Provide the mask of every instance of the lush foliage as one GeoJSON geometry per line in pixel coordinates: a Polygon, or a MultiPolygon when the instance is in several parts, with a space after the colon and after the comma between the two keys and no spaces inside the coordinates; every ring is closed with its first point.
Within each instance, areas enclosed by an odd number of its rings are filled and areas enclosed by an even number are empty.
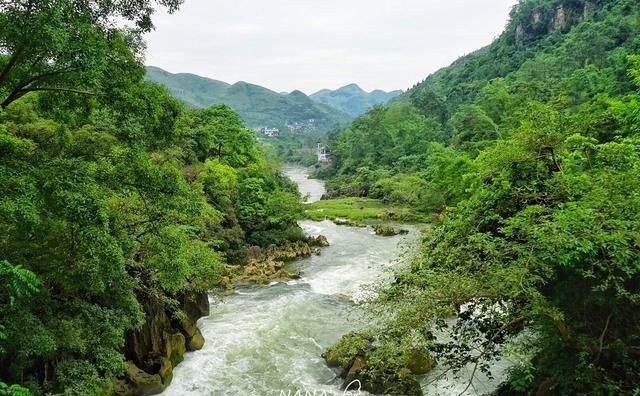
{"type": "MultiPolygon", "coordinates": [[[[160,86],[143,80],[144,68],[137,59],[136,36],[149,28],[153,2],[54,1],[50,2],[3,2],[1,17],[0,91],[4,101],[0,115],[0,283],[0,386],[0,394],[22,395],[24,388],[4,385],[18,383],[36,393],[93,395],[109,393],[112,376],[121,374],[126,366],[122,352],[127,332],[137,329],[145,319],[141,304],[153,301],[179,316],[176,300],[180,295],[211,289],[227,271],[224,263],[241,259],[247,247],[303,238],[295,220],[302,212],[296,187],[278,173],[279,165],[261,152],[252,131],[245,129],[238,115],[223,105],[200,110],[186,110],[160,86]],[[114,21],[133,21],[136,27],[125,31],[115,28],[114,21]]],[[[180,1],[158,1],[174,9],[180,1]]]]}
{"type": "Polygon", "coordinates": [[[422,210],[442,211],[440,220],[425,235],[413,264],[398,271],[394,284],[381,290],[373,308],[383,320],[375,327],[379,345],[385,345],[384,334],[413,335],[428,344],[440,363],[454,370],[469,367],[473,373],[490,370],[492,364],[507,348],[522,357],[521,365],[513,367],[503,391],[510,395],[537,391],[558,394],[636,394],[640,391],[639,340],[640,313],[640,217],[640,118],[640,59],[632,54],[640,52],[640,8],[636,1],[524,0],[514,8],[508,29],[491,45],[438,72],[386,107],[377,107],[331,138],[335,163],[318,171],[328,177],[334,193],[374,197],[396,202],[404,202],[422,210]],[[452,338],[437,336],[444,331],[452,338]]]}
{"type": "Polygon", "coordinates": [[[339,219],[346,219],[354,221],[373,220],[398,221],[407,222],[416,222],[424,220],[424,217],[407,207],[397,207],[389,206],[378,200],[368,198],[346,197],[337,199],[325,200],[314,202],[305,206],[305,216],[310,219],[317,221],[328,219],[334,220],[339,219]]]}
{"type": "Polygon", "coordinates": [[[327,136],[327,132],[309,131],[303,133],[287,131],[280,131],[279,136],[258,138],[262,143],[271,147],[275,155],[288,163],[299,164],[305,166],[311,166],[317,164],[318,160],[317,151],[318,143],[322,143],[326,142],[327,136]]]}

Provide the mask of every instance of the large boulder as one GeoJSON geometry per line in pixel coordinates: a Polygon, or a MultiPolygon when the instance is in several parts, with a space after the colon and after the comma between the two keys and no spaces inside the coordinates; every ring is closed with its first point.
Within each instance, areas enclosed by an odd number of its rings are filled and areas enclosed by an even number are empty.
{"type": "Polygon", "coordinates": [[[136,366],[134,362],[129,361],[127,367],[127,377],[128,379],[135,389],[135,394],[154,395],[163,392],[166,387],[163,383],[161,376],[158,374],[150,374],[136,366]]]}
{"type": "Polygon", "coordinates": [[[373,229],[376,235],[383,236],[388,236],[403,235],[408,234],[408,230],[401,229],[397,229],[391,226],[384,225],[380,224],[373,225],[373,229]]]}
{"type": "Polygon", "coordinates": [[[173,376],[173,369],[182,361],[187,350],[198,350],[204,345],[204,339],[196,324],[198,319],[209,314],[209,303],[207,293],[194,293],[176,297],[180,304],[180,312],[169,312],[163,304],[157,301],[147,301],[143,303],[146,319],[141,329],[127,334],[126,341],[125,354],[129,362],[125,378],[114,380],[114,389],[113,394],[121,396],[140,395],[147,395],[159,393],[171,383],[173,376]]]}
{"type": "Polygon", "coordinates": [[[413,374],[419,375],[428,373],[436,366],[436,362],[426,349],[415,349],[409,352],[405,367],[413,374]]]}
{"type": "Polygon", "coordinates": [[[362,389],[374,394],[413,396],[419,396],[423,394],[419,383],[413,375],[427,374],[436,364],[426,347],[408,349],[402,342],[382,343],[370,334],[352,333],[346,335],[334,346],[326,350],[322,355],[329,367],[340,367],[340,375],[344,380],[344,386],[350,386],[356,381],[362,389]]]}
{"type": "Polygon", "coordinates": [[[172,334],[164,333],[165,346],[164,351],[164,358],[169,359],[173,367],[177,366],[184,359],[184,355],[187,349],[186,346],[186,338],[182,333],[178,332],[172,334]]]}
{"type": "Polygon", "coordinates": [[[367,367],[365,359],[363,357],[357,356],[352,365],[349,369],[345,377],[345,384],[348,384],[357,379],[361,377],[360,375],[361,371],[367,367]]]}
{"type": "Polygon", "coordinates": [[[182,297],[182,310],[188,318],[195,322],[195,321],[210,314],[210,308],[209,297],[206,292],[201,292],[199,293],[193,293],[182,297]]]}
{"type": "Polygon", "coordinates": [[[125,378],[112,378],[112,391],[111,396],[134,396],[136,390],[134,385],[129,381],[125,378]]]}
{"type": "Polygon", "coordinates": [[[205,340],[201,332],[198,328],[196,328],[196,332],[188,339],[187,346],[187,350],[190,351],[196,351],[202,349],[204,345],[205,341],[205,340]]]}
{"type": "Polygon", "coordinates": [[[320,235],[316,237],[309,237],[309,243],[311,246],[318,247],[326,247],[330,246],[330,244],[327,238],[324,235],[320,235]]]}

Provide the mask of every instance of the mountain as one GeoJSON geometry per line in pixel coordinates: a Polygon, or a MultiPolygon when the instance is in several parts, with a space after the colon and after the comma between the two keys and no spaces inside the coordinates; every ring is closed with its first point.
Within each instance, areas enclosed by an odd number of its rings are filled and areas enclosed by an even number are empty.
{"type": "Polygon", "coordinates": [[[472,103],[487,106],[481,99],[491,88],[489,83],[506,83],[512,91],[518,91],[532,99],[545,101],[554,95],[563,94],[568,90],[578,90],[577,86],[570,87],[582,79],[583,96],[575,99],[580,102],[597,93],[598,86],[594,81],[608,78],[618,85],[611,93],[632,89],[625,68],[629,66],[624,58],[628,55],[638,53],[640,46],[633,32],[638,31],[637,2],[626,0],[522,0],[511,12],[509,22],[504,31],[497,39],[487,46],[460,58],[451,65],[432,74],[392,102],[411,102],[419,108],[443,106],[444,118],[451,116],[459,106],[472,103]]]}
{"type": "Polygon", "coordinates": [[[294,130],[312,130],[325,131],[347,124],[353,117],[341,111],[327,105],[316,102],[300,91],[294,91],[288,94],[275,92],[263,87],[245,82],[238,82],[232,85],[224,82],[186,73],[174,74],[157,67],[147,66],[146,79],[164,85],[177,98],[181,100],[188,106],[198,108],[207,107],[213,104],[224,103],[240,114],[249,128],[268,127],[286,128],[294,130]]]}
{"type": "Polygon", "coordinates": [[[365,113],[370,108],[378,104],[385,104],[393,98],[402,94],[401,90],[387,92],[380,90],[375,90],[369,93],[365,91],[356,84],[351,84],[335,90],[324,89],[309,96],[313,99],[318,102],[329,106],[344,112],[355,118],[365,113]]]}

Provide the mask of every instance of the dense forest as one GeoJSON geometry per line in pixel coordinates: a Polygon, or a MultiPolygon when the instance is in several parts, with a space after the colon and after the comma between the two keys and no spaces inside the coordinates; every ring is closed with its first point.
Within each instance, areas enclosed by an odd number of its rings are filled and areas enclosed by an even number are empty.
{"type": "Polygon", "coordinates": [[[638,395],[640,387],[640,56],[640,4],[634,0],[522,0],[512,11],[507,29],[490,45],[433,74],[388,105],[376,107],[343,130],[331,134],[332,165],[317,168],[335,194],[368,196],[438,214],[432,227],[425,233],[410,265],[397,271],[393,285],[376,289],[378,295],[370,309],[377,315],[369,330],[347,336],[326,354],[327,361],[349,370],[350,366],[367,367],[358,376],[371,391],[398,394],[422,393],[405,371],[407,356],[421,349],[454,372],[465,367],[473,373],[487,372],[503,353],[519,357],[520,363],[510,369],[508,381],[499,394],[553,394],[638,395]],[[444,331],[452,337],[439,337],[444,331]]]}
{"type": "MultiPolygon", "coordinates": [[[[433,219],[388,283],[370,286],[367,328],[346,335],[323,354],[328,365],[342,367],[340,375],[377,394],[420,395],[423,391],[414,374],[425,374],[439,364],[444,375],[466,371],[472,376],[463,392],[472,391],[476,374],[489,375],[505,355],[515,360],[496,395],[640,395],[640,5],[637,0],[521,0],[512,10],[506,29],[493,43],[433,74],[387,104],[376,106],[346,127],[328,133],[332,162],[315,167],[315,175],[327,179],[328,195],[364,197],[411,210],[433,219]]],[[[281,174],[280,156],[311,165],[315,160],[311,147],[322,135],[283,135],[264,145],[228,105],[189,109],[159,84],[145,80],[143,35],[153,29],[152,17],[156,8],[176,12],[182,0],[27,0],[0,2],[0,390],[0,395],[121,395],[160,393],[172,380],[172,371],[187,350],[199,350],[205,341],[195,321],[208,313],[207,290],[229,284],[233,270],[252,260],[251,254],[309,241],[297,222],[305,213],[295,184],[281,174]]],[[[249,271],[249,275],[268,283],[267,275],[249,271]]]]}
{"type": "MultiPolygon", "coordinates": [[[[223,105],[188,111],[162,87],[144,80],[140,35],[152,28],[150,17],[155,6],[175,11],[181,1],[169,0],[131,2],[58,0],[5,2],[0,3],[0,186],[0,395],[47,394],[102,395],[112,392],[112,378],[122,375],[137,349],[133,342],[148,329],[150,321],[166,315],[172,322],[184,318],[185,298],[211,289],[229,272],[225,264],[241,262],[248,248],[304,239],[298,224],[300,197],[294,184],[279,174],[280,164],[261,150],[252,131],[245,129],[238,115],[223,105]],[[117,28],[127,20],[129,28],[117,28]]],[[[179,356],[174,354],[160,360],[162,381],[170,381],[170,371],[179,356]]],[[[181,340],[184,353],[185,337],[177,332],[174,339],[181,340]]],[[[187,342],[196,329],[186,329],[187,342]]],[[[152,367],[158,362],[138,362],[152,367]]]]}

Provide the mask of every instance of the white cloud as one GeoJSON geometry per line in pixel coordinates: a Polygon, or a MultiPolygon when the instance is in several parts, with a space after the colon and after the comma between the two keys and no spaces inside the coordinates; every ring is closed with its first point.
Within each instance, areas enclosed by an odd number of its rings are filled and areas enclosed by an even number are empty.
{"type": "Polygon", "coordinates": [[[406,89],[441,67],[446,66],[460,56],[486,45],[502,31],[508,18],[508,11],[518,0],[232,0],[187,0],[180,11],[173,15],[158,13],[154,20],[157,29],[148,35],[147,64],[158,66],[173,72],[189,72],[228,82],[246,81],[262,85],[277,91],[290,91],[298,89],[310,94],[322,88],[336,88],[354,82],[366,89],[406,89]]]}

